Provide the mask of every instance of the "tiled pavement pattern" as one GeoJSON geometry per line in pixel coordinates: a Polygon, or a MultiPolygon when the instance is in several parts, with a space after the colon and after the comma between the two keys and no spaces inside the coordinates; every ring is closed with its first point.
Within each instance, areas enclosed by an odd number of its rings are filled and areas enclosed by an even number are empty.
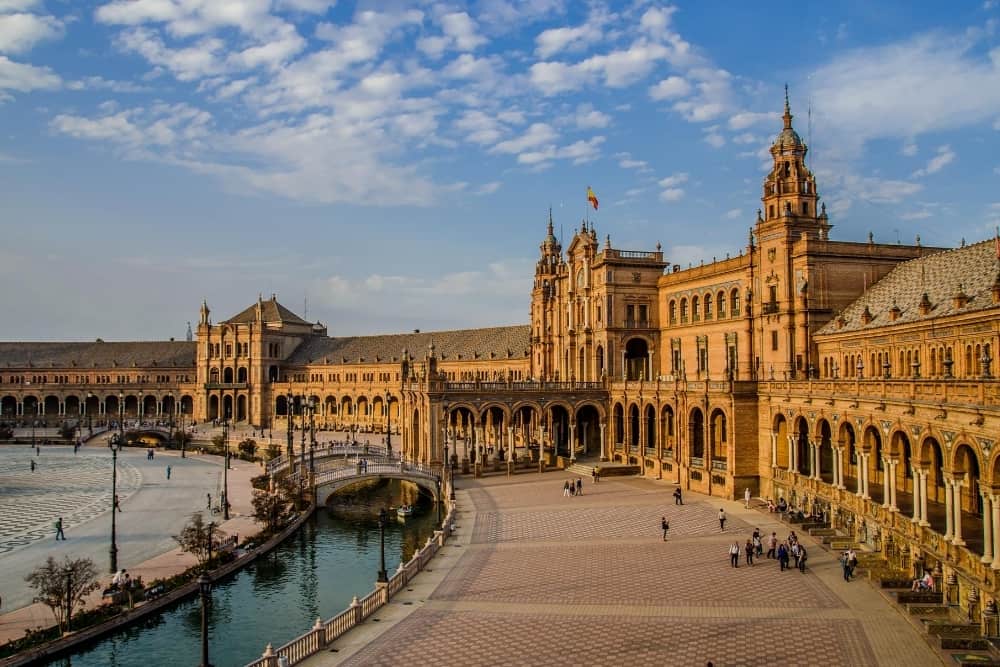
{"type": "Polygon", "coordinates": [[[735,538],[743,544],[755,525],[767,536],[773,529],[783,538],[789,529],[765,514],[744,510],[742,504],[687,494],[683,508],[673,505],[670,484],[629,478],[586,484],[584,497],[562,498],[562,474],[459,480],[460,514],[454,539],[438,558],[451,569],[419,575],[440,581],[403,607],[394,602],[357,630],[370,643],[341,641],[308,666],[318,665],[577,665],[706,665],[827,665],[920,667],[942,663],[910,624],[864,581],[843,582],[835,559],[806,537],[811,558],[807,573],[780,572],[774,560],[732,569],[726,549],[735,538]],[[668,541],[662,542],[658,517],[667,514],[671,527],[668,541]],[[720,533],[716,516],[721,505],[729,515],[726,533],[720,533]]]}
{"type": "MultiPolygon", "coordinates": [[[[61,516],[67,533],[73,528],[110,509],[111,460],[106,452],[83,449],[74,455],[71,448],[45,448],[40,456],[35,457],[31,448],[4,448],[0,456],[0,554],[11,552],[38,540],[54,536],[54,521],[61,516]],[[33,474],[29,472],[32,457],[38,466],[33,474]]],[[[132,465],[119,458],[117,478],[118,495],[122,502],[141,485],[141,473],[132,465]]]]}
{"type": "Polygon", "coordinates": [[[359,652],[344,665],[371,667],[426,664],[449,665],[501,664],[505,667],[605,665],[662,667],[672,665],[701,666],[711,659],[716,666],[755,665],[875,665],[875,659],[858,621],[841,621],[833,625],[824,620],[798,619],[793,623],[778,619],[755,620],[750,618],[696,621],[666,617],[642,617],[609,623],[607,618],[576,616],[569,609],[566,614],[549,616],[534,614],[457,614],[440,610],[415,613],[382,636],[379,642],[359,652]],[[789,650],[794,638],[810,637],[808,650],[795,648],[795,660],[789,660],[789,650]]]}

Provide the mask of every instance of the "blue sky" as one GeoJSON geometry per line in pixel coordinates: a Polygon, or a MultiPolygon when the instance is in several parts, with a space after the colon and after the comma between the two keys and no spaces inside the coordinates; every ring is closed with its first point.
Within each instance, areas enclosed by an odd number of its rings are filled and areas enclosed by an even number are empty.
{"type": "Polygon", "coordinates": [[[945,245],[987,238],[1000,222],[1000,2],[824,2],[772,7],[732,2],[570,2],[566,0],[475,0],[471,2],[358,2],[319,0],[0,0],[0,234],[0,274],[6,287],[0,339],[180,339],[204,297],[218,320],[236,313],[262,293],[327,324],[332,335],[526,323],[532,272],[550,206],[567,241],[586,213],[586,185],[592,185],[602,205],[590,218],[618,249],[651,249],[660,241],[670,262],[684,265],[739,252],[756,214],[770,141],[779,129],[784,83],[789,83],[796,128],[811,145],[810,162],[839,240],[875,239],[945,245]]]}

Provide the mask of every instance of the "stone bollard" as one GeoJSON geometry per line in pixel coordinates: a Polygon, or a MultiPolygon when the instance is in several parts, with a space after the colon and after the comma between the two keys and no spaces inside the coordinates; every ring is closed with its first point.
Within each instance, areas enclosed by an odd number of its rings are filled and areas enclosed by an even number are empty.
{"type": "Polygon", "coordinates": [[[434,538],[437,540],[439,548],[443,546],[445,541],[444,531],[438,530],[434,532],[434,538]]]}
{"type": "Polygon", "coordinates": [[[319,651],[326,647],[326,631],[321,618],[317,617],[312,630],[316,637],[316,643],[319,651]]]}
{"type": "Polygon", "coordinates": [[[350,607],[354,613],[353,625],[359,625],[362,620],[361,616],[362,612],[362,609],[357,596],[355,595],[352,600],[350,607]]]}

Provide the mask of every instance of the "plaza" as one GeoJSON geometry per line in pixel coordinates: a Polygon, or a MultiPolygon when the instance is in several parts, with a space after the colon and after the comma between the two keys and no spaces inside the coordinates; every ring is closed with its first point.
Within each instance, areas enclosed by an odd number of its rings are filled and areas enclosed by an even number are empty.
{"type": "Polygon", "coordinates": [[[610,478],[595,484],[586,479],[582,497],[562,497],[563,473],[463,481],[457,493],[459,511],[455,534],[435,558],[432,566],[371,619],[334,644],[331,649],[302,663],[308,667],[419,664],[432,654],[443,665],[703,665],[711,660],[716,666],[768,664],[886,666],[943,664],[921,634],[862,576],[845,583],[835,557],[805,536],[809,559],[805,575],[795,570],[780,572],[775,560],[757,559],[756,565],[731,569],[726,549],[735,540],[742,545],[756,527],[767,537],[774,530],[783,540],[791,528],[773,515],[732,502],[687,493],[682,507],[672,504],[670,484],[635,478],[610,478]],[[662,541],[659,518],[665,515],[670,523],[668,540],[662,541]],[[725,532],[720,532],[717,514],[722,506],[729,516],[725,532]]]}

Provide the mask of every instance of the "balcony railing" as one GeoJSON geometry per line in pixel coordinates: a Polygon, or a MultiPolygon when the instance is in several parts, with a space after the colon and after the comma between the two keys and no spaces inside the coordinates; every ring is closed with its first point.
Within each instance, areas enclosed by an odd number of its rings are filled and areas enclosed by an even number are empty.
{"type": "Polygon", "coordinates": [[[444,391],[496,391],[501,392],[514,391],[523,392],[581,390],[605,390],[604,382],[578,381],[526,381],[518,382],[486,381],[458,381],[458,382],[444,382],[444,391]]]}
{"type": "Polygon", "coordinates": [[[696,468],[704,468],[704,461],[703,457],[690,457],[690,463],[691,467],[696,468]]]}
{"type": "Polygon", "coordinates": [[[229,383],[219,382],[209,382],[204,384],[205,390],[227,390],[231,389],[235,390],[240,389],[248,389],[248,382],[233,382],[229,383]]]}
{"type": "Polygon", "coordinates": [[[713,459],[711,462],[711,469],[719,471],[727,471],[727,461],[723,459],[713,459]]]}
{"type": "Polygon", "coordinates": [[[762,314],[766,315],[778,313],[779,309],[779,304],[776,302],[766,302],[762,304],[762,314]]]}
{"type": "Polygon", "coordinates": [[[642,320],[626,319],[624,323],[624,327],[630,329],[649,329],[654,328],[653,324],[647,320],[642,320]]]}

